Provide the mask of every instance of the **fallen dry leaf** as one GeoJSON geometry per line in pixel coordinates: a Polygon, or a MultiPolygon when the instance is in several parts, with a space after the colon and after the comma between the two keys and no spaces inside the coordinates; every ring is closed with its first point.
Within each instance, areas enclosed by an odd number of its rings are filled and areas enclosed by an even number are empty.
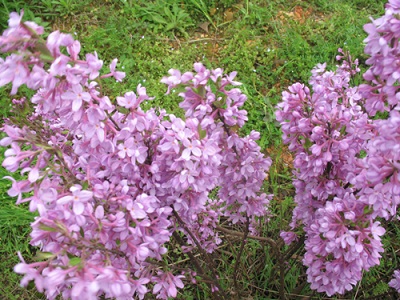
{"type": "Polygon", "coordinates": [[[227,21],[228,22],[233,20],[234,18],[234,13],[230,8],[226,10],[225,9],[224,16],[225,21],[227,21]]]}
{"type": "Polygon", "coordinates": [[[217,8],[210,8],[209,14],[211,15],[209,16],[214,16],[215,15],[217,10],[215,9],[217,8]]]}
{"type": "Polygon", "coordinates": [[[209,32],[209,29],[208,28],[210,24],[210,22],[205,22],[201,23],[197,26],[202,29],[207,33],[209,32]]]}
{"type": "Polygon", "coordinates": [[[277,15],[277,18],[283,21],[289,18],[290,19],[291,19],[302,24],[309,18],[312,13],[311,7],[306,10],[304,10],[301,6],[297,6],[292,10],[294,11],[289,12],[283,11],[279,11],[277,15]]]}

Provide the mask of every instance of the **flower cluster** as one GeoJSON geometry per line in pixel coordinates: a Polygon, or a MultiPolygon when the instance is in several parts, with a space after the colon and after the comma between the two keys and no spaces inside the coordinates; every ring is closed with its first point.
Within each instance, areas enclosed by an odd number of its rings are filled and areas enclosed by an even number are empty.
{"type": "MultiPolygon", "coordinates": [[[[293,183],[296,190],[295,201],[297,205],[293,211],[292,230],[303,223],[306,234],[304,264],[309,267],[307,273],[311,288],[328,294],[341,293],[351,289],[361,277],[362,272],[379,263],[379,253],[383,251],[379,236],[375,235],[372,241],[366,232],[377,225],[372,214],[365,213],[368,204],[358,203],[353,194],[355,190],[349,181],[353,178],[349,174],[357,174],[361,170],[357,156],[366,146],[367,141],[374,136],[374,126],[362,108],[363,102],[358,89],[350,86],[351,77],[358,72],[357,61],[352,62],[351,57],[339,49],[343,55],[337,59],[345,59],[335,72],[325,70],[326,64],[316,66],[313,70],[310,82],[312,90],[298,83],[289,87],[289,92],[283,92],[283,100],[278,106],[276,116],[281,125],[284,141],[295,154],[294,164],[295,170],[293,183]]],[[[282,232],[281,236],[288,244],[297,238],[294,233],[282,232]]],[[[381,236],[383,228],[379,227],[379,231],[381,236]]]]}
{"type": "MultiPolygon", "coordinates": [[[[192,190],[191,194],[202,191],[199,186],[211,188],[219,187],[218,193],[219,201],[211,206],[207,219],[214,214],[214,220],[221,215],[227,216],[233,223],[240,221],[245,223],[248,217],[252,223],[256,217],[266,215],[269,202],[272,196],[260,192],[266,173],[272,162],[270,158],[265,158],[256,142],[261,135],[253,130],[247,137],[241,138],[236,132],[235,127],[242,127],[247,119],[247,112],[241,109],[247,98],[238,88],[226,89],[230,85],[237,86],[241,84],[233,80],[236,75],[236,71],[224,77],[222,69],[208,70],[200,63],[195,63],[194,68],[196,73],[188,72],[182,74],[177,70],[171,69],[168,76],[161,80],[168,85],[168,91],[180,85],[185,87],[185,91],[178,95],[184,99],[179,106],[185,110],[186,124],[195,133],[194,137],[181,133],[190,131],[183,128],[184,122],[173,117],[173,122],[167,122],[167,127],[174,141],[182,139],[182,144],[186,147],[181,154],[182,164],[190,167],[184,168],[175,182],[191,182],[192,190]],[[213,165],[217,166],[214,171],[209,167],[213,165]]],[[[208,224],[210,221],[198,223],[197,217],[192,217],[197,207],[194,202],[190,208],[190,214],[183,214],[186,218],[187,224],[194,224],[193,232],[201,232],[201,236],[208,235],[214,235],[198,224],[208,224]]],[[[167,150],[177,149],[175,145],[168,142],[166,146],[162,145],[167,150]]],[[[171,160],[163,158],[164,163],[171,160]]],[[[171,169],[176,166],[167,166],[171,169]]]]}
{"type": "Polygon", "coordinates": [[[295,201],[297,205],[294,212],[292,228],[296,227],[296,223],[299,221],[306,225],[311,223],[316,209],[323,207],[328,199],[341,193],[341,188],[347,184],[347,176],[350,167],[356,156],[362,149],[366,139],[372,135],[372,127],[367,116],[362,110],[360,101],[361,97],[356,88],[350,87],[349,82],[351,78],[358,70],[356,60],[353,67],[345,60],[335,72],[325,70],[326,64],[320,65],[313,69],[310,83],[312,87],[312,94],[309,88],[299,83],[292,85],[288,91],[283,92],[283,101],[279,103],[276,118],[280,122],[283,135],[283,141],[289,145],[289,150],[296,153],[294,164],[296,169],[294,185],[296,189],[295,201]]]}
{"type": "MultiPolygon", "coordinates": [[[[399,178],[400,170],[400,159],[399,155],[400,141],[400,115],[399,111],[400,95],[399,79],[400,75],[399,63],[400,55],[398,44],[400,35],[400,22],[398,17],[400,13],[400,2],[396,0],[391,0],[386,4],[385,15],[363,26],[368,35],[365,40],[366,44],[365,51],[370,57],[366,62],[370,67],[363,76],[367,83],[360,86],[360,91],[365,99],[365,109],[371,117],[380,112],[384,112],[388,115],[383,119],[374,120],[376,135],[367,142],[366,149],[367,156],[360,161],[361,171],[351,182],[360,190],[359,200],[371,207],[374,215],[390,220],[396,218],[397,208],[400,203],[400,182],[399,178]]],[[[400,283],[399,272],[395,271],[394,277],[389,285],[398,290],[400,283]]]]}
{"type": "MultiPolygon", "coordinates": [[[[341,49],[337,59],[345,61],[333,72],[325,71],[326,64],[320,65],[313,69],[310,83],[312,91],[307,87],[298,83],[289,87],[289,91],[283,93],[283,101],[278,105],[277,120],[281,123],[284,141],[295,154],[294,185],[296,189],[295,201],[297,205],[293,213],[292,230],[303,224],[306,235],[306,252],[303,262],[308,268],[307,274],[312,289],[331,295],[348,291],[361,279],[362,272],[379,263],[380,254],[383,250],[380,238],[385,231],[376,220],[378,216],[388,220],[396,215],[397,207],[400,203],[399,164],[400,127],[399,100],[398,50],[400,1],[392,0],[386,5],[386,11],[384,16],[363,27],[367,33],[365,53],[371,56],[366,63],[372,66],[363,76],[367,83],[353,87],[350,83],[353,75],[358,72],[357,61],[352,61],[350,56],[341,49]],[[375,115],[386,111],[388,116],[380,119],[375,115]]],[[[297,238],[293,232],[282,232],[281,236],[288,244],[297,238]]],[[[389,285],[398,289],[400,283],[398,273],[389,285]]]]}
{"type": "Polygon", "coordinates": [[[365,63],[372,66],[363,75],[365,80],[370,83],[360,85],[360,91],[366,100],[365,108],[372,117],[378,112],[389,111],[398,105],[399,99],[399,88],[397,84],[400,77],[399,64],[399,59],[398,40],[400,36],[400,20],[397,18],[400,11],[400,2],[397,0],[390,0],[386,5],[385,14],[381,17],[364,26],[364,30],[368,33],[368,37],[364,41],[366,44],[365,49],[365,53],[370,56],[365,63]]]}
{"type": "Polygon", "coordinates": [[[378,221],[372,221],[369,215],[365,213],[365,207],[362,203],[358,202],[353,193],[346,192],[341,198],[337,197],[326,203],[325,207],[318,209],[315,213],[315,217],[307,232],[308,237],[305,242],[306,253],[303,262],[308,268],[307,273],[309,282],[311,282],[311,288],[315,289],[319,292],[325,292],[329,296],[338,293],[342,294],[346,291],[351,290],[362,277],[362,270],[368,271],[372,266],[379,264],[380,252],[383,252],[380,236],[384,234],[385,231],[378,221]]]}
{"type": "MultiPolygon", "coordinates": [[[[114,99],[102,94],[99,81],[110,77],[120,82],[126,74],[116,71],[117,59],[112,61],[107,74],[101,75],[103,64],[96,53],[83,56],[79,42],[70,35],[53,31],[45,41],[41,38],[44,29],[31,22],[21,22],[22,14],[11,13],[9,27],[0,38],[0,51],[14,53],[0,60],[0,87],[11,82],[13,95],[23,83],[37,92],[30,100],[35,110],[20,121],[7,120],[2,129],[7,136],[0,141],[1,146],[8,147],[3,165],[8,171],[26,174],[25,179],[17,180],[7,177],[13,182],[8,195],[18,197],[17,203],[29,202],[31,211],[38,211],[38,216],[32,224],[31,244],[40,247],[42,261],[33,263],[22,262],[15,267],[15,271],[25,275],[21,283],[24,287],[33,279],[36,287],[50,299],[55,299],[60,292],[64,298],[79,299],[96,299],[101,296],[118,299],[144,298],[150,290],[161,299],[177,296],[177,289],[183,287],[185,280],[191,281],[193,272],[176,274],[161,262],[167,250],[166,244],[178,230],[185,236],[183,248],[187,251],[200,247],[202,251],[212,252],[221,241],[216,229],[220,216],[227,216],[231,222],[250,222],[256,217],[266,215],[270,196],[262,192],[262,185],[272,161],[264,157],[255,141],[260,137],[256,131],[243,138],[236,133],[236,127],[241,127],[247,119],[247,112],[241,108],[247,98],[236,86],[240,83],[233,81],[236,72],[224,76],[222,69],[208,70],[200,62],[194,65],[195,73],[181,73],[177,70],[169,70],[170,75],[161,80],[168,85],[168,92],[175,87],[185,87],[180,106],[186,111],[186,119],[181,119],[162,110],[141,110],[141,103],[150,100],[145,88],[139,85],[136,92],[128,92],[114,99]]],[[[27,99],[13,101],[22,107],[27,99]]]]}

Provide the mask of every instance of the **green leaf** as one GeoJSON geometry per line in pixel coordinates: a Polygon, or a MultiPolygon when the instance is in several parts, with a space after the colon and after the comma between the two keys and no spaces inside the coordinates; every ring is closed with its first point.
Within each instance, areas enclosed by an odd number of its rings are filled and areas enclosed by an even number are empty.
{"type": "Polygon", "coordinates": [[[47,48],[46,41],[42,40],[44,39],[39,39],[36,43],[35,47],[34,48],[35,50],[40,52],[41,55],[40,56],[47,59],[45,60],[48,62],[53,62],[54,60],[54,58],[51,53],[49,49],[47,48]]]}
{"type": "Polygon", "coordinates": [[[303,138],[305,139],[305,143],[304,145],[305,149],[306,149],[308,150],[314,143],[307,138],[303,138]]]}
{"type": "Polygon", "coordinates": [[[369,206],[365,206],[363,210],[364,215],[368,215],[372,213],[373,211],[373,209],[369,206]]]}
{"type": "Polygon", "coordinates": [[[82,237],[85,237],[85,235],[84,231],[82,227],[80,227],[80,233],[82,237]]]}
{"type": "Polygon", "coordinates": [[[81,258],[77,257],[74,257],[70,259],[69,264],[69,265],[74,266],[75,266],[81,263],[81,258]]]}
{"type": "Polygon", "coordinates": [[[201,128],[200,124],[198,124],[198,132],[201,140],[202,139],[206,137],[206,131],[201,128]]]}
{"type": "Polygon", "coordinates": [[[221,101],[217,101],[213,102],[213,105],[217,108],[223,108],[224,104],[225,105],[224,101],[220,100],[221,101]]]}
{"type": "Polygon", "coordinates": [[[85,190],[87,190],[89,188],[89,184],[88,181],[83,181],[81,185],[82,185],[82,189],[85,190]]]}
{"type": "Polygon", "coordinates": [[[162,24],[168,24],[168,22],[162,17],[158,15],[152,15],[152,18],[154,22],[162,24]]]}
{"type": "Polygon", "coordinates": [[[340,130],[341,137],[342,135],[343,137],[346,133],[346,128],[347,130],[346,126],[343,126],[340,130]]]}
{"type": "Polygon", "coordinates": [[[178,15],[183,12],[185,12],[183,10],[178,7],[176,3],[175,2],[172,8],[172,12],[176,15],[178,15]]]}
{"type": "Polygon", "coordinates": [[[165,15],[171,19],[171,20],[175,19],[175,17],[172,13],[170,9],[166,6],[164,8],[165,15]]]}
{"type": "Polygon", "coordinates": [[[51,56],[47,55],[43,53],[40,54],[40,59],[46,62],[49,62],[50,63],[54,61],[54,58],[51,56]]]}
{"type": "Polygon", "coordinates": [[[37,260],[42,260],[40,261],[51,259],[49,258],[53,258],[56,256],[53,253],[49,252],[37,252],[35,258],[37,260]]]}
{"type": "Polygon", "coordinates": [[[130,112],[129,109],[125,108],[126,107],[117,106],[117,110],[121,113],[126,115],[130,112]]]}
{"type": "Polygon", "coordinates": [[[199,95],[201,97],[205,97],[206,93],[206,90],[204,86],[200,86],[196,89],[193,89],[193,91],[199,95]]]}
{"type": "Polygon", "coordinates": [[[168,23],[166,27],[165,26],[165,31],[168,31],[173,29],[177,26],[176,25],[175,23],[168,23]]]}
{"type": "Polygon", "coordinates": [[[57,232],[58,230],[52,227],[42,224],[40,224],[39,227],[40,230],[52,232],[57,232]]]}

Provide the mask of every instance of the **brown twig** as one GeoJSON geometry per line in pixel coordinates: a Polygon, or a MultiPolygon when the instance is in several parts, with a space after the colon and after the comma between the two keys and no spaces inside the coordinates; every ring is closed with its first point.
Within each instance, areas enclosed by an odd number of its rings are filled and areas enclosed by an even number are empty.
{"type": "Polygon", "coordinates": [[[305,238],[305,234],[302,234],[297,242],[292,245],[288,250],[287,252],[284,256],[284,260],[286,261],[290,259],[294,253],[298,251],[304,244],[305,238]]]}
{"type": "Polygon", "coordinates": [[[286,299],[285,294],[284,286],[285,270],[285,262],[284,255],[280,255],[279,258],[279,265],[280,269],[279,276],[280,274],[279,295],[281,300],[285,300],[286,299]]]}
{"type": "MultiPolygon", "coordinates": [[[[264,242],[275,248],[277,247],[277,243],[272,239],[267,237],[260,237],[251,235],[247,235],[247,238],[250,239],[258,240],[259,241],[264,242]]],[[[220,226],[216,226],[216,230],[226,233],[230,235],[241,237],[245,236],[244,235],[243,233],[236,231],[230,230],[220,226]]]]}
{"type": "Polygon", "coordinates": [[[199,242],[192,232],[189,229],[186,225],[184,221],[180,218],[179,214],[173,209],[173,214],[174,216],[177,220],[179,224],[191,238],[204,258],[206,262],[209,267],[213,277],[213,283],[217,288],[222,298],[220,299],[228,299],[224,291],[219,283],[214,264],[212,260],[205,250],[204,250],[199,242]]]}
{"type": "MultiPolygon", "coordinates": [[[[196,270],[198,271],[201,276],[205,276],[205,273],[198,260],[194,254],[189,251],[188,253],[187,253],[189,257],[191,262],[195,265],[196,270]]],[[[185,246],[185,242],[183,240],[179,235],[177,231],[173,231],[173,236],[178,243],[182,246],[185,246]]]]}
{"type": "Polygon", "coordinates": [[[242,255],[246,241],[249,231],[249,227],[250,221],[248,216],[246,216],[246,221],[243,236],[240,247],[238,254],[237,252],[236,262],[235,260],[234,270],[233,275],[234,273],[233,279],[237,297],[240,299],[241,295],[239,287],[237,281],[238,274],[238,270],[240,263],[240,259],[242,255]]]}

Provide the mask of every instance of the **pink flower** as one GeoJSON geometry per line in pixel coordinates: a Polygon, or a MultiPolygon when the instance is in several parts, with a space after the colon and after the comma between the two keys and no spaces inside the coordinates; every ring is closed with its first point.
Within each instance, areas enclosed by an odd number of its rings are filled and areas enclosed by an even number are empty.
{"type": "Polygon", "coordinates": [[[28,66],[24,60],[23,57],[15,54],[11,54],[13,55],[8,56],[5,61],[0,60],[0,87],[12,82],[12,86],[11,95],[13,95],[17,93],[19,87],[24,84],[28,82],[29,78],[29,70],[28,66]]]}
{"type": "Polygon", "coordinates": [[[85,203],[92,199],[93,195],[94,194],[90,191],[86,191],[81,189],[83,188],[79,185],[75,185],[70,188],[72,195],[65,196],[60,198],[57,200],[57,204],[61,204],[62,205],[72,203],[73,208],[73,212],[77,215],[79,215],[83,213],[85,207],[85,203]]]}
{"type": "Polygon", "coordinates": [[[86,54],[87,67],[90,74],[89,77],[89,79],[93,80],[99,76],[99,72],[103,65],[103,61],[98,59],[97,53],[96,52],[93,54],[86,54]]]}
{"type": "Polygon", "coordinates": [[[181,275],[175,276],[172,273],[168,272],[165,273],[159,272],[158,277],[153,278],[157,282],[155,285],[153,289],[153,294],[159,293],[165,297],[174,297],[174,299],[177,295],[177,286],[178,288],[182,288],[185,286],[180,278],[184,278],[185,277],[181,275]]]}
{"type": "Polygon", "coordinates": [[[298,239],[298,237],[296,233],[292,232],[288,232],[282,231],[280,234],[280,236],[284,241],[286,245],[288,245],[292,243],[293,241],[297,241],[298,239]]]}
{"type": "Polygon", "coordinates": [[[382,236],[385,232],[386,230],[384,228],[380,226],[380,222],[374,222],[370,230],[373,238],[374,239],[378,241],[380,241],[380,236],[382,236]]]}
{"type": "Polygon", "coordinates": [[[190,160],[190,158],[192,154],[195,156],[200,157],[202,154],[202,152],[200,148],[201,143],[197,140],[193,140],[191,141],[188,139],[184,139],[183,142],[183,144],[186,148],[183,150],[182,155],[181,157],[185,160],[190,160]]]}
{"type": "Polygon", "coordinates": [[[151,280],[148,278],[139,278],[138,280],[134,280],[132,281],[133,287],[134,292],[138,294],[139,299],[144,299],[144,297],[148,290],[145,284],[146,284],[151,280]]]}
{"type": "Polygon", "coordinates": [[[72,86],[71,91],[68,91],[62,95],[62,99],[72,101],[72,112],[76,112],[81,109],[82,105],[82,101],[84,101],[88,102],[91,100],[91,96],[88,92],[84,92],[83,87],[79,84],[72,86]]]}
{"type": "Polygon", "coordinates": [[[167,94],[169,94],[171,89],[182,83],[186,83],[193,78],[193,74],[191,72],[187,72],[182,75],[180,71],[175,69],[171,69],[167,72],[172,76],[162,78],[161,82],[166,84],[168,85],[168,89],[166,93],[167,94]]]}
{"type": "Polygon", "coordinates": [[[20,24],[21,23],[24,12],[25,11],[21,10],[21,14],[19,15],[15,12],[11,12],[10,15],[10,19],[9,17],[8,23],[9,27],[18,27],[20,24]]]}
{"type": "Polygon", "coordinates": [[[117,101],[120,106],[124,107],[129,109],[133,107],[137,107],[138,103],[136,95],[134,92],[128,92],[126,93],[125,93],[124,97],[117,97],[117,101]]]}
{"type": "Polygon", "coordinates": [[[50,51],[53,56],[53,57],[57,57],[61,55],[60,47],[62,46],[66,46],[67,47],[72,45],[74,41],[72,36],[68,34],[61,33],[58,31],[54,31],[48,36],[46,46],[47,44],[47,47],[50,51]]]}
{"type": "Polygon", "coordinates": [[[118,59],[114,59],[111,64],[110,66],[110,70],[113,77],[115,78],[117,82],[121,82],[123,78],[125,78],[125,72],[115,71],[116,65],[118,61],[118,59]]]}
{"type": "Polygon", "coordinates": [[[28,264],[24,261],[20,252],[17,253],[19,257],[22,262],[18,264],[14,267],[14,271],[19,274],[25,274],[25,275],[21,281],[21,286],[27,287],[26,286],[28,285],[29,281],[34,280],[36,287],[37,288],[39,292],[43,292],[44,288],[44,281],[43,277],[35,267],[44,267],[46,264],[46,262],[42,262],[30,264],[28,264]]]}
{"type": "Polygon", "coordinates": [[[400,272],[399,270],[395,270],[397,271],[394,271],[394,276],[393,276],[394,278],[389,282],[389,286],[395,289],[400,293],[400,272]]]}

